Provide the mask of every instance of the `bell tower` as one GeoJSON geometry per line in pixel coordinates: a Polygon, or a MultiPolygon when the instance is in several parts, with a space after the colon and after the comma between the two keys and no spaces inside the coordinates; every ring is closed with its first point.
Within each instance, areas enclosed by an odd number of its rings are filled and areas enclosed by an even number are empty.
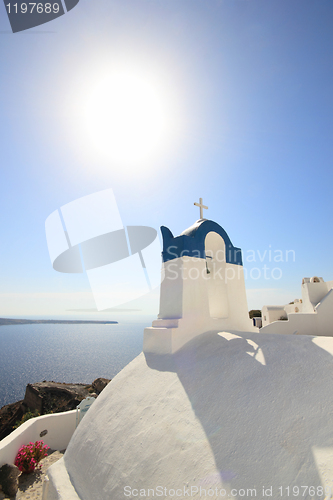
{"type": "MultiPolygon", "coordinates": [[[[174,237],[171,231],[162,225],[161,230],[163,239],[162,266],[162,277],[158,320],[153,321],[152,327],[145,328],[143,351],[159,354],[172,354],[193,338],[207,331],[235,330],[240,331],[258,331],[249,320],[241,249],[234,246],[225,230],[214,221],[201,218],[193,225],[184,231],[180,236],[174,237]]],[[[202,216],[202,201],[200,198],[200,211],[202,216]]]]}

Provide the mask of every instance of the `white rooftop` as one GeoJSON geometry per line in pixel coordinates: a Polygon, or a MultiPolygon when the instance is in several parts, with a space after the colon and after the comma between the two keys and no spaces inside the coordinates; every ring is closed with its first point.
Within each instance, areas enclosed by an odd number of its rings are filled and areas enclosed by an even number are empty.
{"type": "MultiPolygon", "coordinates": [[[[333,338],[232,332],[210,332],[197,337],[173,355],[163,356],[142,353],[115,377],[99,397],[78,427],[62,460],[50,468],[50,483],[48,499],[116,500],[137,495],[152,497],[158,486],[166,489],[160,498],[170,498],[170,490],[176,489],[190,491],[192,498],[201,498],[221,498],[221,489],[234,498],[242,499],[244,490],[256,489],[256,498],[262,498],[262,488],[272,488],[274,498],[287,498],[284,488],[305,485],[316,488],[333,486],[333,438],[332,434],[333,382],[333,338]]],[[[324,498],[324,496],[307,494],[301,498],[324,498]]]]}

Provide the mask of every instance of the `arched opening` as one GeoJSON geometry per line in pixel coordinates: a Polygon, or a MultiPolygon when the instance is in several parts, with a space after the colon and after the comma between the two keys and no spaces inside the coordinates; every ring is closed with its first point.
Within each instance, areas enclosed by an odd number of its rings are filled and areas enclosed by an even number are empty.
{"type": "Polygon", "coordinates": [[[315,276],[311,278],[310,281],[312,283],[319,283],[320,281],[320,279],[316,276],[315,276]]]}
{"type": "Polygon", "coordinates": [[[226,267],[226,256],[225,243],[221,236],[214,232],[209,232],[205,239],[206,267],[207,272],[206,279],[209,304],[209,312],[211,317],[216,318],[224,318],[228,317],[229,308],[228,301],[227,284],[225,279],[226,267]]]}

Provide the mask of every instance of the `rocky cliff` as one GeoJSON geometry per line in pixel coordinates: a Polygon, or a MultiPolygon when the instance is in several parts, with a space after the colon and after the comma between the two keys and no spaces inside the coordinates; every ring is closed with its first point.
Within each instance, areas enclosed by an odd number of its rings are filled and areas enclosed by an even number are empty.
{"type": "Polygon", "coordinates": [[[18,402],[4,406],[0,410],[0,440],[10,434],[14,429],[18,422],[20,422],[28,412],[37,412],[41,415],[49,413],[55,413],[72,410],[84,399],[88,396],[93,396],[97,397],[110,380],[103,378],[97,378],[91,385],[83,384],[59,383],[51,381],[45,381],[27,385],[24,399],[18,402]]]}

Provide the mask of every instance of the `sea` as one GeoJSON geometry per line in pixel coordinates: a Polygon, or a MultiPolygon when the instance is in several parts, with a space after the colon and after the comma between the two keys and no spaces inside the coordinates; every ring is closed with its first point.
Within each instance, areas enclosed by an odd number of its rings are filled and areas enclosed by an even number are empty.
{"type": "MultiPolygon", "coordinates": [[[[152,321],[157,316],[141,317],[109,318],[118,322],[118,324],[44,324],[4,325],[0,326],[0,407],[24,399],[26,384],[44,381],[91,384],[95,378],[102,377],[111,379],[131,361],[142,352],[144,327],[151,326],[152,321]]],[[[25,316],[24,319],[85,319],[81,317],[66,317],[54,316],[46,318],[25,316]]],[[[101,320],[105,318],[96,317],[88,319],[101,320]]]]}

